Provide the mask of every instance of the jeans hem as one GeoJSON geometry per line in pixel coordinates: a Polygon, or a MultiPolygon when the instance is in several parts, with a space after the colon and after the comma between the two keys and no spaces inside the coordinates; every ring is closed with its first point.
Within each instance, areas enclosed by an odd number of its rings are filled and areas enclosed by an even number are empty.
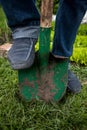
{"type": "Polygon", "coordinates": [[[57,57],[61,57],[68,58],[71,56],[67,56],[60,53],[61,54],[53,52],[52,53],[53,55],[57,57]]]}
{"type": "Polygon", "coordinates": [[[15,29],[12,33],[13,39],[22,38],[36,38],[37,39],[39,35],[40,29],[40,27],[38,26],[27,26],[29,27],[24,27],[15,29]]]}

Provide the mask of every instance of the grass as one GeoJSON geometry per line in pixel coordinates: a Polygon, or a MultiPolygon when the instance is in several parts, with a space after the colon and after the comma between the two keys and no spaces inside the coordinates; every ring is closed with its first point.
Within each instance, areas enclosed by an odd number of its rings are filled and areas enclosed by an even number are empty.
{"type": "MultiPolygon", "coordinates": [[[[85,85],[83,85],[81,93],[77,94],[79,95],[75,95],[68,93],[65,96],[59,103],[48,103],[48,104],[42,101],[34,101],[27,103],[20,100],[16,94],[16,93],[18,90],[18,83],[17,72],[11,69],[7,60],[3,58],[0,58],[0,103],[0,130],[45,130],[87,130],[87,84],[85,85]]],[[[83,84],[85,84],[86,80],[87,72],[87,67],[82,67],[75,64],[72,64],[71,68],[77,75],[83,84]]]]}
{"type": "MultiPolygon", "coordinates": [[[[72,63],[71,68],[76,74],[79,78],[82,84],[82,89],[81,93],[77,94],[78,95],[71,94],[67,92],[63,99],[58,103],[53,102],[51,103],[46,103],[42,101],[32,101],[28,103],[24,102],[20,99],[18,97],[16,93],[18,92],[18,78],[17,71],[12,70],[6,58],[0,58],[0,130],[87,130],[87,66],[80,66],[77,64],[73,64],[72,63]]],[[[0,7],[0,44],[1,44],[8,41],[9,37],[9,31],[5,21],[5,16],[3,13],[2,9],[0,7]]],[[[87,26],[85,25],[81,25],[78,32],[78,35],[82,35],[87,34],[87,26]]],[[[54,24],[51,26],[54,27],[54,24]]]]}
{"type": "Polygon", "coordinates": [[[0,27],[1,29],[5,29],[5,20],[6,18],[3,11],[1,7],[0,8],[0,27]]]}
{"type": "Polygon", "coordinates": [[[6,42],[9,42],[10,40],[11,35],[10,37],[11,33],[11,32],[7,25],[7,21],[4,13],[1,7],[0,8],[0,44],[2,44],[6,42]]]}

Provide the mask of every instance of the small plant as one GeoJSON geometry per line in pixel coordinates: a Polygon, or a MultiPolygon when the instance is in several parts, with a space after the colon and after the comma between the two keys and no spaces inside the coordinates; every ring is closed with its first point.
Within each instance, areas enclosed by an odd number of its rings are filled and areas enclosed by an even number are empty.
{"type": "Polygon", "coordinates": [[[87,36],[85,35],[77,35],[74,45],[75,48],[86,47],[87,47],[87,36]]]}
{"type": "Polygon", "coordinates": [[[87,66],[87,47],[83,48],[79,47],[81,48],[74,48],[73,54],[70,59],[71,61],[75,61],[77,63],[87,66]]]}

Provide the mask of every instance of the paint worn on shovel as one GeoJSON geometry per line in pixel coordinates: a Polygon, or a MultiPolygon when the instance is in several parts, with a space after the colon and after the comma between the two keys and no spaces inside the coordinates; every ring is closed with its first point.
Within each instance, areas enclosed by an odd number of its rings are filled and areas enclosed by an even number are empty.
{"type": "Polygon", "coordinates": [[[38,66],[38,60],[36,55],[35,61],[31,68],[20,70],[18,71],[19,81],[19,86],[20,94],[24,100],[29,101],[35,98],[37,98],[38,88],[38,81],[39,77],[38,66]]]}
{"type": "Polygon", "coordinates": [[[20,92],[22,96],[26,101],[30,101],[33,99],[39,99],[47,101],[45,102],[54,101],[59,101],[64,95],[66,91],[67,83],[68,64],[68,61],[66,60],[60,60],[56,59],[51,55],[49,51],[50,49],[50,41],[51,25],[53,6],[53,0],[43,0],[42,2],[41,15],[41,19],[40,36],[40,40],[39,51],[38,51],[36,56],[35,61],[32,67],[28,69],[20,70],[19,71],[19,84],[20,92]]]}

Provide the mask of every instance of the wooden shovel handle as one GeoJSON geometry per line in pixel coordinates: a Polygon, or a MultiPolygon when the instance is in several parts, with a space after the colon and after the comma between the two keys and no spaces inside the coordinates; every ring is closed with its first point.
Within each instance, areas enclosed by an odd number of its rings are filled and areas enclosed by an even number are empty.
{"type": "Polygon", "coordinates": [[[41,27],[47,28],[51,27],[52,18],[53,8],[53,0],[42,0],[41,11],[41,19],[40,24],[41,22],[41,27]]]}

